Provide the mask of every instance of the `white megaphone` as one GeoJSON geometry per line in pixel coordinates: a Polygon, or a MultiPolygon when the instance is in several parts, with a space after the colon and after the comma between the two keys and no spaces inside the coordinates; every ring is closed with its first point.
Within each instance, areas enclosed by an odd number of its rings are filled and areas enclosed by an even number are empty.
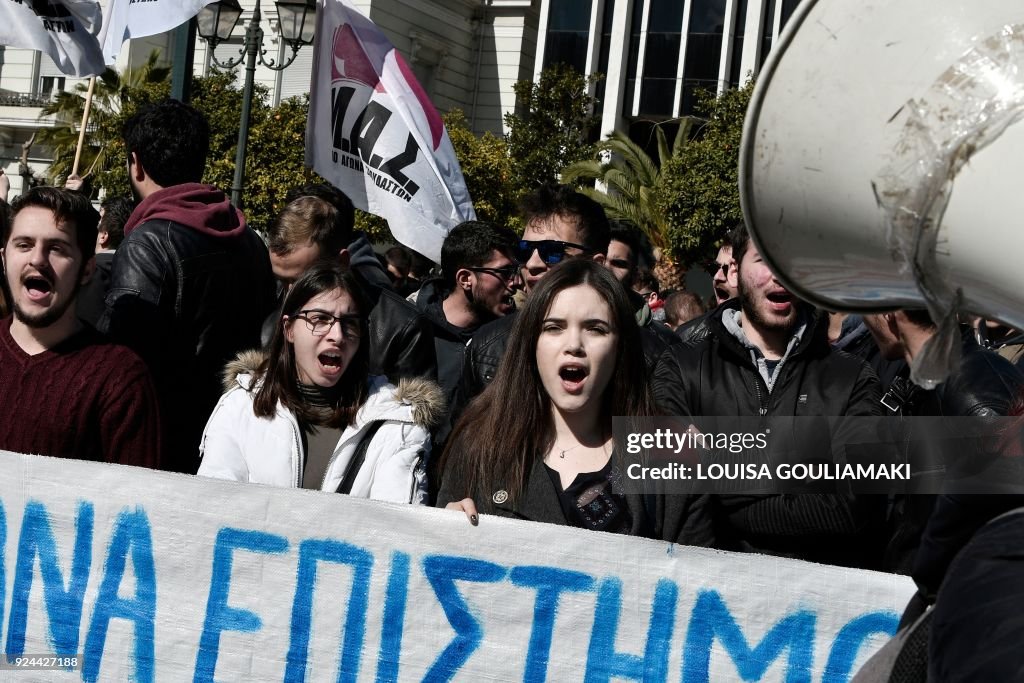
{"type": "Polygon", "coordinates": [[[987,316],[1024,330],[1024,124],[1024,3],[1004,0],[968,4],[958,0],[803,0],[760,73],[747,115],[740,158],[740,194],[745,218],[760,252],[786,287],[800,297],[829,310],[866,311],[927,307],[948,333],[956,309],[987,316]]]}

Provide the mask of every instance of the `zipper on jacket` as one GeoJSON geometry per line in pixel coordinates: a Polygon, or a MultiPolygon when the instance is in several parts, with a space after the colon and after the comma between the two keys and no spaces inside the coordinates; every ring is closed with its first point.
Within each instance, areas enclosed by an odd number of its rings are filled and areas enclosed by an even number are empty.
{"type": "MultiPolygon", "coordinates": [[[[763,379],[757,366],[757,362],[755,359],[755,386],[760,407],[760,415],[765,417],[768,413],[768,403],[770,400],[771,391],[765,382],[765,388],[768,393],[768,402],[763,399],[760,389],[763,379]]],[[[775,369],[774,373],[774,380],[771,386],[777,385],[782,378],[782,371],[785,364],[790,356],[786,356],[781,359],[775,369]]]]}
{"type": "Polygon", "coordinates": [[[293,436],[296,448],[295,452],[297,455],[295,470],[295,488],[302,488],[302,461],[304,458],[304,454],[301,447],[301,438],[298,432],[293,429],[293,436]]]}
{"type": "MultiPolygon", "coordinates": [[[[756,359],[754,362],[754,376],[755,390],[759,406],[759,415],[763,417],[767,414],[768,409],[761,391],[761,386],[764,382],[757,365],[756,359]]],[[[765,388],[767,392],[767,386],[765,383],[765,388]]]]}

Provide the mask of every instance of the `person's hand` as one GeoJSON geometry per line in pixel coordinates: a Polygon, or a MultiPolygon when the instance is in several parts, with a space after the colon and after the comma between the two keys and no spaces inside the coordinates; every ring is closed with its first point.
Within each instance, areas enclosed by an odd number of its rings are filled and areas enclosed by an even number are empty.
{"type": "Polygon", "coordinates": [[[1,166],[0,169],[0,200],[7,201],[10,188],[10,178],[8,177],[1,166]]]}
{"type": "Polygon", "coordinates": [[[470,498],[465,498],[459,501],[448,503],[445,507],[445,509],[454,510],[459,510],[465,513],[470,523],[474,526],[478,525],[479,519],[476,507],[474,501],[470,498]]]}
{"type": "Polygon", "coordinates": [[[64,189],[75,191],[81,191],[85,180],[77,174],[72,174],[67,177],[64,187],[64,189]]]}

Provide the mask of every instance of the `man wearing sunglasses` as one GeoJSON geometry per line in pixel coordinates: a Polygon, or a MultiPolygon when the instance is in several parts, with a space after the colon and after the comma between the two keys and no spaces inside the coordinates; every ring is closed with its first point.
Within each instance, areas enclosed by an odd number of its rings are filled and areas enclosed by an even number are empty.
{"type": "Polygon", "coordinates": [[[514,296],[523,286],[519,265],[514,256],[519,237],[509,229],[478,221],[467,221],[455,227],[446,237],[441,250],[442,277],[425,281],[420,289],[408,298],[432,322],[437,363],[438,380],[450,405],[461,376],[463,357],[466,346],[481,325],[507,315],[515,310],[514,296]]]}
{"type": "MultiPolygon", "coordinates": [[[[736,264],[733,258],[733,240],[740,230],[746,230],[742,225],[731,231],[725,238],[718,251],[716,259],[706,264],[705,269],[712,278],[715,306],[719,306],[737,297],[738,289],[730,275],[735,275],[736,264]]],[[[708,320],[711,310],[704,314],[693,319],[677,328],[676,333],[685,343],[696,343],[708,335],[710,331],[708,320]]]]}
{"type": "Polygon", "coordinates": [[[719,249],[716,259],[708,264],[707,269],[712,278],[716,305],[720,305],[725,302],[736,297],[738,293],[736,287],[729,282],[730,269],[734,266],[733,261],[731,241],[728,237],[719,249]]]}
{"type": "MultiPolygon", "coordinates": [[[[550,270],[567,259],[587,258],[604,263],[609,243],[610,227],[604,211],[599,204],[568,186],[550,184],[542,186],[525,197],[520,208],[525,227],[522,239],[517,241],[514,257],[522,266],[522,279],[527,296],[550,270]]],[[[452,409],[453,421],[464,406],[490,382],[505,351],[514,316],[506,316],[485,325],[478,330],[466,350],[462,371],[462,377],[452,409]]]]}

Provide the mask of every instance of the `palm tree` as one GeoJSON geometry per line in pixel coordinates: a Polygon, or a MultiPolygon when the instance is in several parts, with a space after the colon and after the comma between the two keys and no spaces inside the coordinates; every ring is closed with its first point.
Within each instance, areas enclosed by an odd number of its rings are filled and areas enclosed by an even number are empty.
{"type": "MultiPolygon", "coordinates": [[[[101,140],[94,134],[118,118],[134,91],[149,86],[167,83],[171,71],[169,67],[158,66],[159,52],[153,51],[142,65],[119,73],[109,68],[96,78],[87,131],[86,142],[83,146],[78,173],[84,177],[91,173],[99,174],[107,169],[109,140],[101,140]]],[[[55,99],[42,108],[41,117],[54,116],[58,122],[55,127],[41,129],[38,140],[52,148],[53,162],[48,173],[50,181],[55,183],[71,173],[78,142],[80,127],[88,85],[80,82],[73,91],[61,91],[55,99]]]]}
{"type": "Polygon", "coordinates": [[[679,120],[679,129],[670,150],[663,128],[656,125],[659,162],[655,162],[642,148],[623,133],[615,130],[599,147],[598,158],[573,163],[562,171],[562,182],[568,184],[597,181],[607,187],[607,193],[591,187],[583,187],[579,191],[596,201],[604,208],[609,218],[631,222],[644,232],[655,247],[663,249],[667,244],[668,225],[663,211],[655,205],[654,191],[661,181],[661,170],[669,159],[678,155],[686,143],[694,120],[688,117],[679,120]]]}

